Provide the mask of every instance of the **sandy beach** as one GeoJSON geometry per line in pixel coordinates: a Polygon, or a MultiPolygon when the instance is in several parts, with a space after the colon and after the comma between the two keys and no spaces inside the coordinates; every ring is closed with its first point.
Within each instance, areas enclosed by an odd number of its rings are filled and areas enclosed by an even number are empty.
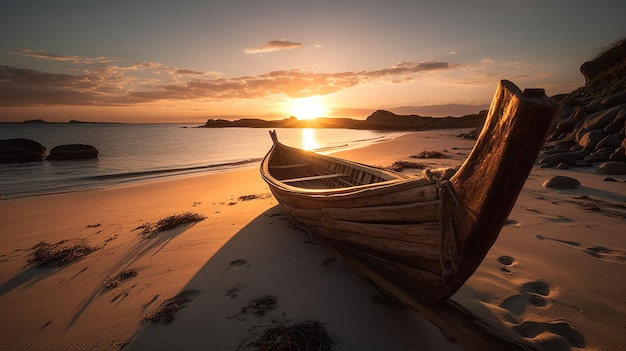
{"type": "MultiPolygon", "coordinates": [[[[323,324],[336,350],[465,350],[418,313],[388,302],[374,287],[348,269],[323,246],[285,215],[254,167],[249,169],[102,189],[0,201],[0,350],[255,350],[252,344],[271,326],[316,321],[323,324]],[[82,259],[60,267],[36,267],[31,260],[41,242],[63,246],[82,244],[94,249],[82,259]],[[206,219],[150,235],[143,232],[165,217],[187,212],[201,214],[206,219]],[[181,308],[157,321],[147,321],[168,301],[181,308]]],[[[551,169],[534,167],[504,228],[480,268],[452,298],[495,327],[522,338],[544,350],[623,350],[626,343],[626,236],[626,176],[609,176],[615,181],[608,181],[593,168],[551,169]],[[555,174],[576,178],[582,184],[578,189],[562,190],[541,187],[544,181],[555,174]]],[[[459,166],[470,152],[474,142],[457,136],[461,130],[440,130],[413,133],[358,149],[340,152],[337,156],[382,167],[424,151],[442,151],[448,158],[421,161],[434,168],[459,166]]]]}

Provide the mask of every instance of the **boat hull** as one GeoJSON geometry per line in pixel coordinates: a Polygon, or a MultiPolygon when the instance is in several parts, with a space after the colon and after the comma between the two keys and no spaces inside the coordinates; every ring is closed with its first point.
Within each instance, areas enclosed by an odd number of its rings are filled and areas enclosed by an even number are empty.
{"type": "Polygon", "coordinates": [[[422,177],[412,177],[382,169],[285,146],[271,133],[274,144],[261,163],[261,175],[284,210],[347,263],[355,271],[370,280],[389,295],[411,306],[443,300],[454,294],[478,267],[493,244],[514,204],[541,148],[557,107],[556,103],[540,89],[528,89],[522,92],[512,82],[502,81],[496,92],[484,127],[469,158],[450,179],[441,179],[428,172],[422,177]]]}

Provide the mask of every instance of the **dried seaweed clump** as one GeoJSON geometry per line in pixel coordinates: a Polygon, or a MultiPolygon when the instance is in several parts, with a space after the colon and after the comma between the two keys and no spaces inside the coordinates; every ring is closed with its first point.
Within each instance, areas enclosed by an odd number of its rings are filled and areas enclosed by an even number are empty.
{"type": "Polygon", "coordinates": [[[419,154],[415,155],[411,155],[410,158],[414,158],[427,159],[425,158],[431,159],[442,158],[446,158],[448,157],[444,154],[440,152],[436,151],[423,151],[419,154]]]}
{"type": "Polygon", "coordinates": [[[168,216],[168,217],[161,219],[157,222],[156,229],[158,231],[163,231],[172,229],[180,225],[194,222],[198,222],[207,218],[201,214],[189,212],[185,212],[185,213],[168,216]]]}
{"type": "Polygon", "coordinates": [[[166,231],[174,228],[180,225],[201,221],[207,218],[205,216],[197,213],[189,212],[184,212],[184,213],[172,215],[161,219],[154,225],[149,223],[145,223],[135,229],[143,229],[142,234],[148,234],[147,238],[152,238],[158,235],[159,232],[166,231]]]}
{"type": "Polygon", "coordinates": [[[254,315],[261,316],[265,315],[269,311],[274,310],[277,306],[277,299],[273,296],[267,295],[251,300],[248,305],[241,310],[242,313],[252,312],[254,315]]]}
{"type": "Polygon", "coordinates": [[[166,324],[174,320],[174,316],[177,312],[193,300],[184,294],[180,294],[174,297],[166,299],[161,305],[159,309],[145,318],[146,321],[158,322],[162,322],[166,324]]]}
{"type": "Polygon", "coordinates": [[[68,241],[64,240],[55,244],[50,244],[42,241],[33,247],[35,251],[29,261],[38,267],[44,267],[55,266],[59,267],[64,266],[82,259],[87,255],[96,250],[98,248],[87,245],[83,240],[73,244],[68,244],[68,241]]]}
{"type": "Polygon", "coordinates": [[[244,195],[239,197],[238,200],[241,201],[247,201],[259,199],[266,199],[271,197],[271,194],[267,193],[269,194],[258,194],[244,195]]]}
{"type": "Polygon", "coordinates": [[[406,168],[419,169],[425,169],[427,165],[420,163],[405,161],[396,161],[390,166],[386,167],[386,169],[391,170],[397,172],[399,172],[406,168]]]}
{"type": "Polygon", "coordinates": [[[125,281],[133,278],[138,275],[138,272],[134,270],[130,269],[129,270],[125,270],[117,274],[115,277],[104,282],[104,286],[105,290],[109,290],[115,288],[125,281]]]}
{"type": "Polygon", "coordinates": [[[306,350],[327,351],[331,350],[332,341],[328,335],[323,324],[316,321],[308,321],[290,326],[276,326],[269,329],[256,341],[251,343],[250,346],[257,346],[259,351],[295,351],[306,350]]]}

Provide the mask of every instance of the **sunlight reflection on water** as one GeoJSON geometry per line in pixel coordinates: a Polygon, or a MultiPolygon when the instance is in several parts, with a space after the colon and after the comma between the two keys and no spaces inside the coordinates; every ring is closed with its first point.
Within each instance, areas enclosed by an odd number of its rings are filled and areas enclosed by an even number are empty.
{"type": "Polygon", "coordinates": [[[303,129],[302,130],[302,149],[307,150],[314,150],[320,148],[320,144],[318,142],[316,138],[316,133],[315,135],[316,130],[313,128],[305,128],[303,129]]]}

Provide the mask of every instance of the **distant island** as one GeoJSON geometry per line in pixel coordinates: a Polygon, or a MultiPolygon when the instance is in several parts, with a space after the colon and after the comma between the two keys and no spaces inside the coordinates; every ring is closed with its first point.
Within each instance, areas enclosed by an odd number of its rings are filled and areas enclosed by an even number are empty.
{"type": "Polygon", "coordinates": [[[467,115],[460,117],[430,117],[415,115],[398,115],[388,111],[382,110],[377,110],[364,120],[358,120],[347,118],[318,118],[306,120],[299,120],[294,116],[280,120],[266,120],[249,118],[236,120],[214,119],[210,119],[203,125],[198,128],[220,128],[237,127],[260,128],[340,128],[370,130],[420,130],[439,129],[462,128],[475,128],[483,125],[487,115],[488,110],[480,111],[479,113],[467,115]]]}

